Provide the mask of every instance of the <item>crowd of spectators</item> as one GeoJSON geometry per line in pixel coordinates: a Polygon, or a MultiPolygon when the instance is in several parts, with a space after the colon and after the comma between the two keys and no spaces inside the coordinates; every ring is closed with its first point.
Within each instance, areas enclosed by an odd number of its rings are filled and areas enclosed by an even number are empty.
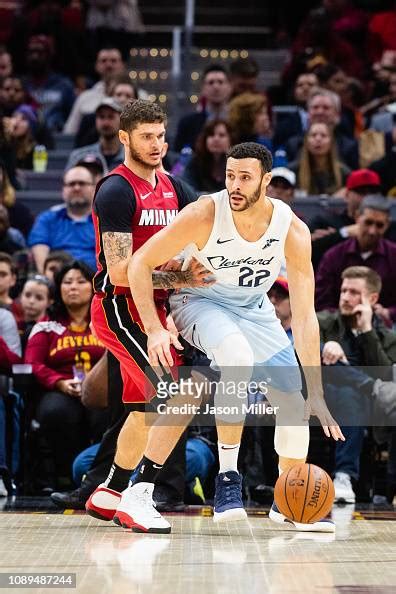
{"type": "MultiPolygon", "coordinates": [[[[259,88],[260,67],[253,58],[238,58],[227,65],[210,63],[202,73],[198,106],[172,123],[175,134],[170,138],[165,167],[199,193],[215,192],[223,188],[226,153],[232,144],[251,140],[265,145],[273,154],[274,168],[268,195],[289,204],[309,226],[312,239],[312,257],[316,280],[316,306],[321,333],[323,367],[342,366],[342,386],[324,374],[327,400],[348,402],[352,415],[379,395],[388,398],[390,415],[396,407],[396,385],[392,381],[392,365],[396,364],[396,223],[392,221],[392,202],[396,192],[396,34],[396,2],[387,12],[367,13],[350,0],[324,0],[307,15],[296,36],[279,88],[259,88]],[[332,197],[332,205],[311,218],[298,211],[306,197],[332,197]],[[365,377],[348,374],[351,366],[366,366],[365,377]]],[[[135,1],[118,2],[103,2],[100,15],[91,1],[85,26],[95,31],[88,49],[79,3],[50,3],[53,19],[46,19],[41,1],[24,13],[15,9],[11,27],[0,29],[0,126],[0,362],[2,373],[10,375],[15,364],[27,364],[35,381],[29,389],[28,430],[37,433],[34,451],[39,464],[31,491],[49,493],[63,486],[71,488],[72,461],[87,446],[99,443],[107,422],[106,410],[89,410],[81,404],[81,384],[105,354],[89,327],[90,282],[95,266],[95,246],[91,207],[97,181],[125,159],[118,135],[120,114],[125,103],[149,95],[130,81],[124,56],[132,31],[122,27],[122,10],[134,10],[135,30],[142,30],[135,1]],[[73,146],[61,177],[63,203],[33,216],[28,204],[18,200],[18,190],[24,187],[26,172],[33,170],[35,146],[44,145],[51,152],[60,133],[73,137],[73,146]],[[75,51],[79,42],[83,56],[94,53],[92,80],[78,64],[75,51]],[[15,43],[22,31],[26,44],[15,43]],[[106,12],[106,20],[97,21],[106,12]]],[[[391,429],[374,432],[363,426],[349,428],[345,419],[343,426],[349,440],[336,446],[334,471],[337,497],[353,503],[364,438],[389,446],[387,473],[388,501],[392,500],[396,485],[395,438],[391,429]]],[[[5,392],[0,398],[0,495],[24,484],[18,455],[9,443],[19,439],[17,422],[9,424],[5,392]]],[[[268,295],[291,340],[291,317],[286,268],[268,295]]],[[[265,470],[260,482],[271,482],[271,471],[265,470]]],[[[252,493],[261,486],[251,479],[252,493]]],[[[207,435],[200,442],[211,443],[207,435]]]]}

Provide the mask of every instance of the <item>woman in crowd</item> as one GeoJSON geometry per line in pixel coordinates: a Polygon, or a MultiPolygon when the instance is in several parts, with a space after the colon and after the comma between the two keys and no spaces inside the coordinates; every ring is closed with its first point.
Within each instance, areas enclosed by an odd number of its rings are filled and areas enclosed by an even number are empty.
{"type": "Polygon", "coordinates": [[[15,189],[10,182],[4,162],[0,158],[0,204],[2,204],[8,209],[10,226],[20,230],[25,237],[28,235],[33,223],[33,216],[31,212],[24,204],[17,202],[15,189]]]}
{"type": "Polygon", "coordinates": [[[229,105],[228,117],[235,143],[246,142],[252,141],[266,146],[269,150],[273,151],[273,130],[267,98],[263,95],[259,93],[251,93],[247,92],[236,96],[229,105]]]}
{"type": "Polygon", "coordinates": [[[332,130],[326,123],[315,123],[310,125],[305,136],[304,141],[299,160],[289,165],[290,169],[294,170],[297,175],[297,187],[308,194],[316,195],[327,194],[333,194],[345,185],[346,178],[349,173],[349,169],[344,164],[339,161],[337,149],[332,130]]]}
{"type": "Polygon", "coordinates": [[[109,96],[113,97],[118,103],[124,106],[129,102],[133,100],[138,98],[138,90],[136,86],[132,82],[129,76],[125,74],[121,74],[116,76],[109,85],[109,96]]]}
{"type": "Polygon", "coordinates": [[[16,160],[16,166],[21,169],[33,170],[33,155],[35,145],[42,144],[48,148],[53,148],[53,138],[49,131],[44,126],[40,126],[36,112],[30,105],[22,104],[16,108],[12,115],[8,120],[9,138],[15,152],[16,160]]]}
{"type": "Polygon", "coordinates": [[[46,453],[46,465],[40,460],[40,469],[45,468],[45,476],[40,477],[39,483],[42,488],[53,489],[56,485],[56,478],[62,477],[71,480],[72,463],[75,456],[87,446],[91,440],[99,441],[106,424],[106,413],[102,411],[89,411],[82,404],[80,400],[82,381],[85,375],[96,363],[104,353],[104,348],[90,330],[90,307],[92,296],[92,272],[83,262],[75,261],[60,270],[55,279],[54,304],[50,309],[48,319],[37,323],[33,328],[28,341],[25,354],[25,362],[32,365],[33,373],[41,389],[35,417],[40,425],[41,442],[42,448],[40,458],[46,453]]]}
{"type": "Polygon", "coordinates": [[[187,165],[181,177],[185,181],[196,191],[215,192],[222,190],[224,186],[226,159],[226,154],[232,144],[230,124],[223,120],[219,119],[209,121],[204,128],[197,140],[194,155],[187,165]]]}

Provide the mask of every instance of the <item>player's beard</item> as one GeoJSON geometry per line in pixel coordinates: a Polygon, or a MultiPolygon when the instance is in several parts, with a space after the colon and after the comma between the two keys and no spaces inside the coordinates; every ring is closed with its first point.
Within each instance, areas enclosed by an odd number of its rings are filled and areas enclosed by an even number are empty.
{"type": "MultiPolygon", "coordinates": [[[[230,201],[230,206],[233,211],[240,212],[246,210],[251,207],[260,199],[262,190],[262,182],[264,175],[262,172],[260,180],[256,189],[256,190],[249,195],[248,196],[241,193],[235,195],[245,198],[245,202],[238,207],[234,209],[230,201]]],[[[230,191],[228,192],[230,199],[231,197],[230,191]]]]}
{"type": "Polygon", "coordinates": [[[134,148],[131,142],[130,141],[129,148],[129,156],[131,160],[137,163],[143,167],[150,170],[156,169],[159,166],[160,162],[158,164],[154,165],[149,161],[145,160],[141,153],[134,148]]]}

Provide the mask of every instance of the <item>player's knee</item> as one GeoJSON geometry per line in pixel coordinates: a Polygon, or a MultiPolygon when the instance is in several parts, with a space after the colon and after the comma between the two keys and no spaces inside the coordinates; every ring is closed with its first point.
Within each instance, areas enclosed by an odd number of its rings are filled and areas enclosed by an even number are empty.
{"type": "Polygon", "coordinates": [[[276,409],[276,421],[278,426],[293,426],[304,425],[308,424],[304,421],[305,411],[305,401],[301,393],[302,392],[281,392],[277,390],[270,389],[267,395],[267,397],[271,405],[276,409]]]}
{"type": "Polygon", "coordinates": [[[219,367],[254,367],[254,353],[249,343],[242,334],[237,333],[227,336],[217,348],[213,350],[215,362],[219,367]]]}
{"type": "Polygon", "coordinates": [[[278,455],[284,458],[302,459],[306,457],[308,453],[309,443],[309,426],[307,425],[289,426],[277,425],[275,429],[274,443],[275,449],[278,455]]]}

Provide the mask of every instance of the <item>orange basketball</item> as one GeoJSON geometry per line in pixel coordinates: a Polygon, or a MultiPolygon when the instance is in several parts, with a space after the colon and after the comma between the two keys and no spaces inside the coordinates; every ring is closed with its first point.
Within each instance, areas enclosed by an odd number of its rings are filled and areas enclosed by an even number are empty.
{"type": "Polygon", "coordinates": [[[334,499],[335,495],[333,482],[327,473],[321,468],[312,464],[305,463],[296,465],[281,474],[276,483],[274,493],[274,499],[277,506],[281,513],[291,520],[302,523],[313,523],[322,519],[330,512],[334,499]]]}

